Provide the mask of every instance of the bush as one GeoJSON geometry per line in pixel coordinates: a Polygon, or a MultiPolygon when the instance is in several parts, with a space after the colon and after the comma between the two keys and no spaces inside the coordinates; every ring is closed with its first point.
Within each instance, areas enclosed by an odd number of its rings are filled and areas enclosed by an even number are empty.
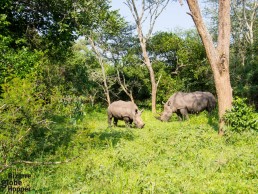
{"type": "MultiPolygon", "coordinates": [[[[10,83],[3,84],[3,92],[0,101],[0,127],[1,131],[0,136],[0,166],[4,164],[10,166],[24,160],[38,160],[39,158],[43,160],[56,153],[59,148],[67,147],[73,134],[78,130],[78,124],[83,120],[85,113],[82,98],[74,96],[64,96],[57,87],[52,89],[50,94],[47,94],[47,88],[43,85],[29,79],[16,78],[9,82],[10,83]]],[[[64,155],[68,153],[63,151],[64,155]]]]}
{"type": "Polygon", "coordinates": [[[231,110],[226,112],[224,119],[226,123],[229,127],[229,129],[233,131],[240,132],[251,129],[258,130],[258,119],[253,107],[246,104],[246,98],[241,98],[237,97],[237,98],[233,100],[233,106],[231,110]]]}

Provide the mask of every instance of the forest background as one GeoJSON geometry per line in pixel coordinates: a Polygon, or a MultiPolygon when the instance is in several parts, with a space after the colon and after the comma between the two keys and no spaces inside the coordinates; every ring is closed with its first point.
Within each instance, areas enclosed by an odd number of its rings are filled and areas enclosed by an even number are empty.
{"type": "MultiPolygon", "coordinates": [[[[141,48],[136,33],[136,26],[126,21],[117,10],[112,10],[109,1],[100,0],[88,1],[80,0],[76,1],[66,0],[34,0],[30,1],[18,0],[1,0],[0,5],[0,133],[0,172],[3,177],[11,170],[29,165],[50,164],[54,165],[56,161],[65,161],[73,156],[72,149],[67,149],[71,144],[73,135],[83,134],[89,139],[91,130],[91,125],[89,119],[95,114],[102,113],[101,119],[106,123],[105,111],[109,103],[119,99],[126,100],[133,100],[140,107],[150,111],[151,105],[151,86],[148,69],[143,65],[141,48]]],[[[158,84],[156,104],[158,111],[162,111],[163,105],[172,94],[178,91],[190,92],[195,91],[208,91],[216,95],[213,77],[202,42],[195,28],[186,30],[178,29],[167,31],[158,31],[151,35],[147,44],[147,49],[158,84]]],[[[240,97],[237,102],[246,109],[249,115],[243,126],[249,122],[251,128],[257,128],[257,119],[258,99],[258,38],[257,1],[246,0],[244,1],[232,1],[231,6],[230,75],[234,97],[240,97]]],[[[206,6],[202,13],[209,21],[208,28],[213,37],[217,37],[218,7],[217,1],[207,0],[201,4],[206,6]]],[[[169,20],[177,19],[172,12],[169,20]]],[[[235,131],[243,131],[247,127],[239,128],[235,131]]],[[[180,3],[171,1],[170,4],[180,3]]]]}

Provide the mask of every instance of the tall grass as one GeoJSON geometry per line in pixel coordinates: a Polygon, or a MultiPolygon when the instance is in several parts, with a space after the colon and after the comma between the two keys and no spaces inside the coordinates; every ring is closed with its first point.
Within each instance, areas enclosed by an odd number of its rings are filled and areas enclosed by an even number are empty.
{"type": "Polygon", "coordinates": [[[192,115],[188,121],[178,122],[174,117],[171,122],[165,123],[159,121],[153,118],[152,113],[146,110],[143,114],[143,119],[147,125],[142,129],[130,128],[126,128],[123,122],[119,120],[118,127],[108,128],[107,119],[105,112],[86,115],[85,121],[79,125],[85,125],[88,129],[80,130],[73,137],[70,143],[69,152],[73,156],[78,156],[80,157],[68,163],[52,166],[41,166],[37,168],[26,167],[26,170],[31,172],[33,179],[29,179],[30,186],[35,193],[256,193],[258,190],[258,149],[257,132],[251,131],[240,133],[229,133],[222,137],[218,137],[216,129],[216,118],[207,116],[205,113],[198,115],[192,115]]]}

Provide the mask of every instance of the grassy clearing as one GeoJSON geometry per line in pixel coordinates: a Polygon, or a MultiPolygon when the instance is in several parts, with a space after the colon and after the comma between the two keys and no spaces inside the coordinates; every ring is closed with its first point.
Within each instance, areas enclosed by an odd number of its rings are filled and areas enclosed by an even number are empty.
{"type": "Polygon", "coordinates": [[[189,121],[179,122],[174,118],[170,123],[163,123],[152,118],[151,112],[145,111],[142,118],[146,122],[145,129],[126,128],[123,122],[119,121],[119,127],[115,128],[108,128],[106,114],[104,113],[93,113],[87,116],[85,122],[80,124],[87,126],[88,130],[81,130],[75,135],[68,149],[71,156],[81,156],[69,163],[53,166],[42,166],[36,169],[31,169],[34,178],[30,180],[30,186],[37,193],[256,193],[258,190],[258,149],[257,132],[246,132],[242,134],[230,133],[223,137],[219,137],[215,128],[216,118],[214,117],[209,118],[204,113],[198,116],[192,115],[189,121]]]}

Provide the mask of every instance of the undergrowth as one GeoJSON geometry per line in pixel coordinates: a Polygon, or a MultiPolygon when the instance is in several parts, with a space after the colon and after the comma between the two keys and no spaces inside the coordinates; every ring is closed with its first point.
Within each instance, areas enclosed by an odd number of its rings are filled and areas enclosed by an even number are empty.
{"type": "Polygon", "coordinates": [[[30,165],[13,168],[12,171],[26,172],[31,174],[33,178],[22,180],[29,184],[33,193],[256,193],[258,189],[258,152],[257,131],[247,131],[243,133],[228,133],[222,137],[218,136],[216,126],[217,120],[214,116],[210,117],[204,113],[197,115],[192,115],[188,121],[179,122],[174,118],[168,123],[157,121],[148,110],[143,113],[143,119],[147,125],[142,129],[126,128],[122,121],[118,121],[118,127],[108,128],[106,113],[102,111],[101,113],[93,112],[86,115],[84,121],[79,124],[87,127],[87,129],[78,130],[73,136],[68,148],[71,158],[78,156],[70,162],[56,165],[49,165],[33,167],[30,165]]]}

